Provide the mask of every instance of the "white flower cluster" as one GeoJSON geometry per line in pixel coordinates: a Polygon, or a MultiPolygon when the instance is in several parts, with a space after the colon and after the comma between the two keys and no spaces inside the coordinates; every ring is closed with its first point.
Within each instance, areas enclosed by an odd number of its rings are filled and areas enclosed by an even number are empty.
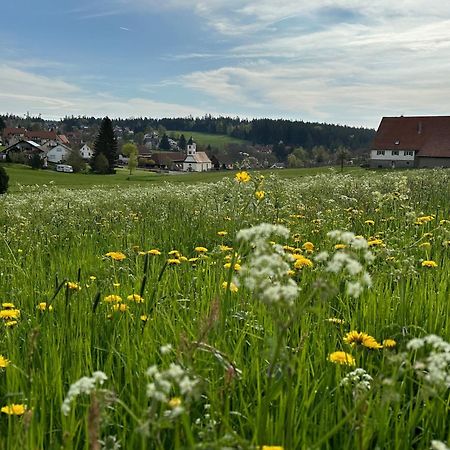
{"type": "Polygon", "coordinates": [[[450,446],[449,448],[444,442],[436,440],[432,440],[431,443],[431,449],[434,450],[450,450],[450,446]]]}
{"type": "Polygon", "coordinates": [[[238,240],[250,243],[253,249],[251,254],[247,263],[243,265],[239,274],[239,278],[247,288],[253,292],[266,304],[283,304],[289,306],[293,304],[299,293],[299,289],[295,281],[288,277],[288,272],[290,268],[288,261],[292,261],[292,257],[284,251],[280,245],[273,245],[268,242],[268,238],[275,235],[286,239],[289,235],[289,230],[281,225],[274,225],[263,223],[248,229],[240,230],[237,235],[238,240]]]}
{"type": "Polygon", "coordinates": [[[147,386],[147,396],[152,399],[162,403],[168,404],[172,409],[165,414],[173,418],[183,413],[184,409],[183,405],[188,402],[197,397],[200,380],[194,377],[192,379],[181,366],[172,362],[168,369],[160,371],[158,366],[154,365],[147,369],[146,375],[152,380],[147,386]],[[179,395],[184,400],[177,404],[171,405],[171,396],[179,395]]]}
{"type": "Polygon", "coordinates": [[[63,402],[61,409],[63,414],[66,416],[70,413],[70,405],[73,400],[78,396],[82,394],[90,394],[94,391],[100,386],[107,380],[106,374],[101,371],[97,371],[92,374],[92,377],[88,377],[86,376],[81,378],[70,386],[69,390],[63,402]]]}
{"type": "Polygon", "coordinates": [[[416,360],[414,367],[417,373],[429,383],[437,387],[443,386],[448,389],[450,386],[450,343],[447,342],[440,337],[435,335],[429,335],[422,338],[415,338],[409,341],[406,348],[412,351],[416,351],[427,347],[431,347],[431,350],[425,358],[416,360]]]}
{"type": "Polygon", "coordinates": [[[365,287],[370,288],[372,284],[371,276],[364,268],[363,264],[356,258],[360,255],[354,252],[358,251],[362,251],[362,259],[366,264],[372,262],[374,258],[373,254],[368,249],[368,244],[365,238],[361,236],[357,236],[353,233],[339,230],[334,230],[327,233],[329,237],[338,242],[346,245],[353,251],[352,253],[341,251],[337,251],[330,257],[329,252],[322,252],[317,255],[315,259],[318,262],[327,262],[325,269],[328,272],[336,274],[341,273],[347,274],[349,278],[346,281],[346,286],[347,294],[352,297],[357,298],[361,295],[365,287]]]}
{"type": "Polygon", "coordinates": [[[346,387],[351,387],[354,393],[363,393],[369,391],[371,388],[371,383],[373,379],[363,368],[358,368],[346,375],[341,381],[340,385],[346,387]]]}

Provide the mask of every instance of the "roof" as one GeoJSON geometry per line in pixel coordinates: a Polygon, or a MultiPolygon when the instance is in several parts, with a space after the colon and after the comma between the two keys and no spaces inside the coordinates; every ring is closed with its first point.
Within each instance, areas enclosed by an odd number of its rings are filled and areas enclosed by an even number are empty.
{"type": "Polygon", "coordinates": [[[26,135],[24,134],[28,131],[26,129],[22,128],[17,128],[6,127],[3,131],[3,136],[8,137],[6,136],[13,135],[17,135],[15,134],[22,135],[26,135]]]}
{"type": "Polygon", "coordinates": [[[418,157],[450,157],[450,116],[425,116],[405,117],[402,116],[398,117],[383,117],[381,121],[372,145],[372,149],[377,150],[389,149],[396,150],[416,150],[418,157]]]}
{"type": "Polygon", "coordinates": [[[157,165],[167,165],[171,164],[175,162],[182,162],[184,159],[184,154],[180,152],[155,152],[151,154],[151,159],[153,159],[157,165]]]}
{"type": "Polygon", "coordinates": [[[189,163],[187,162],[204,163],[211,163],[211,161],[205,152],[197,152],[193,155],[190,155],[185,158],[184,162],[189,163]]]}
{"type": "Polygon", "coordinates": [[[52,139],[56,140],[58,136],[57,135],[55,131],[27,131],[26,134],[27,137],[33,139],[52,139]]]}

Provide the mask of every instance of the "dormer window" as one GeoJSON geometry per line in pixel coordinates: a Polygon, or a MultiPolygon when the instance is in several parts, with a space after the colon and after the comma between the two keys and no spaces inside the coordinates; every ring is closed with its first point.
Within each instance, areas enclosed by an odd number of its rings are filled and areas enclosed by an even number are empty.
{"type": "Polygon", "coordinates": [[[399,145],[400,143],[399,139],[398,141],[397,139],[395,142],[395,145],[399,145]]]}

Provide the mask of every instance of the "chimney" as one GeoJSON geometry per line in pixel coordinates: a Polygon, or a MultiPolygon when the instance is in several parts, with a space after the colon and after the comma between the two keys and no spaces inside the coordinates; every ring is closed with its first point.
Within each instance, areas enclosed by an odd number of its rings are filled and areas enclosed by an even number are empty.
{"type": "Polygon", "coordinates": [[[422,133],[422,123],[420,120],[417,127],[417,131],[419,135],[420,134],[422,133]]]}

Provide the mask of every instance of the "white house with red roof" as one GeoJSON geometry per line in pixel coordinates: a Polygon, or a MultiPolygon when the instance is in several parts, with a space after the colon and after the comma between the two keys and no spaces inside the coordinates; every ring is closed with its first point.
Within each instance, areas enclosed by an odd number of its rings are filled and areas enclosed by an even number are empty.
{"type": "Polygon", "coordinates": [[[421,116],[407,117],[401,116],[399,117],[383,117],[379,126],[371,148],[370,161],[370,168],[402,168],[425,167],[450,167],[450,116],[421,116]]]}

